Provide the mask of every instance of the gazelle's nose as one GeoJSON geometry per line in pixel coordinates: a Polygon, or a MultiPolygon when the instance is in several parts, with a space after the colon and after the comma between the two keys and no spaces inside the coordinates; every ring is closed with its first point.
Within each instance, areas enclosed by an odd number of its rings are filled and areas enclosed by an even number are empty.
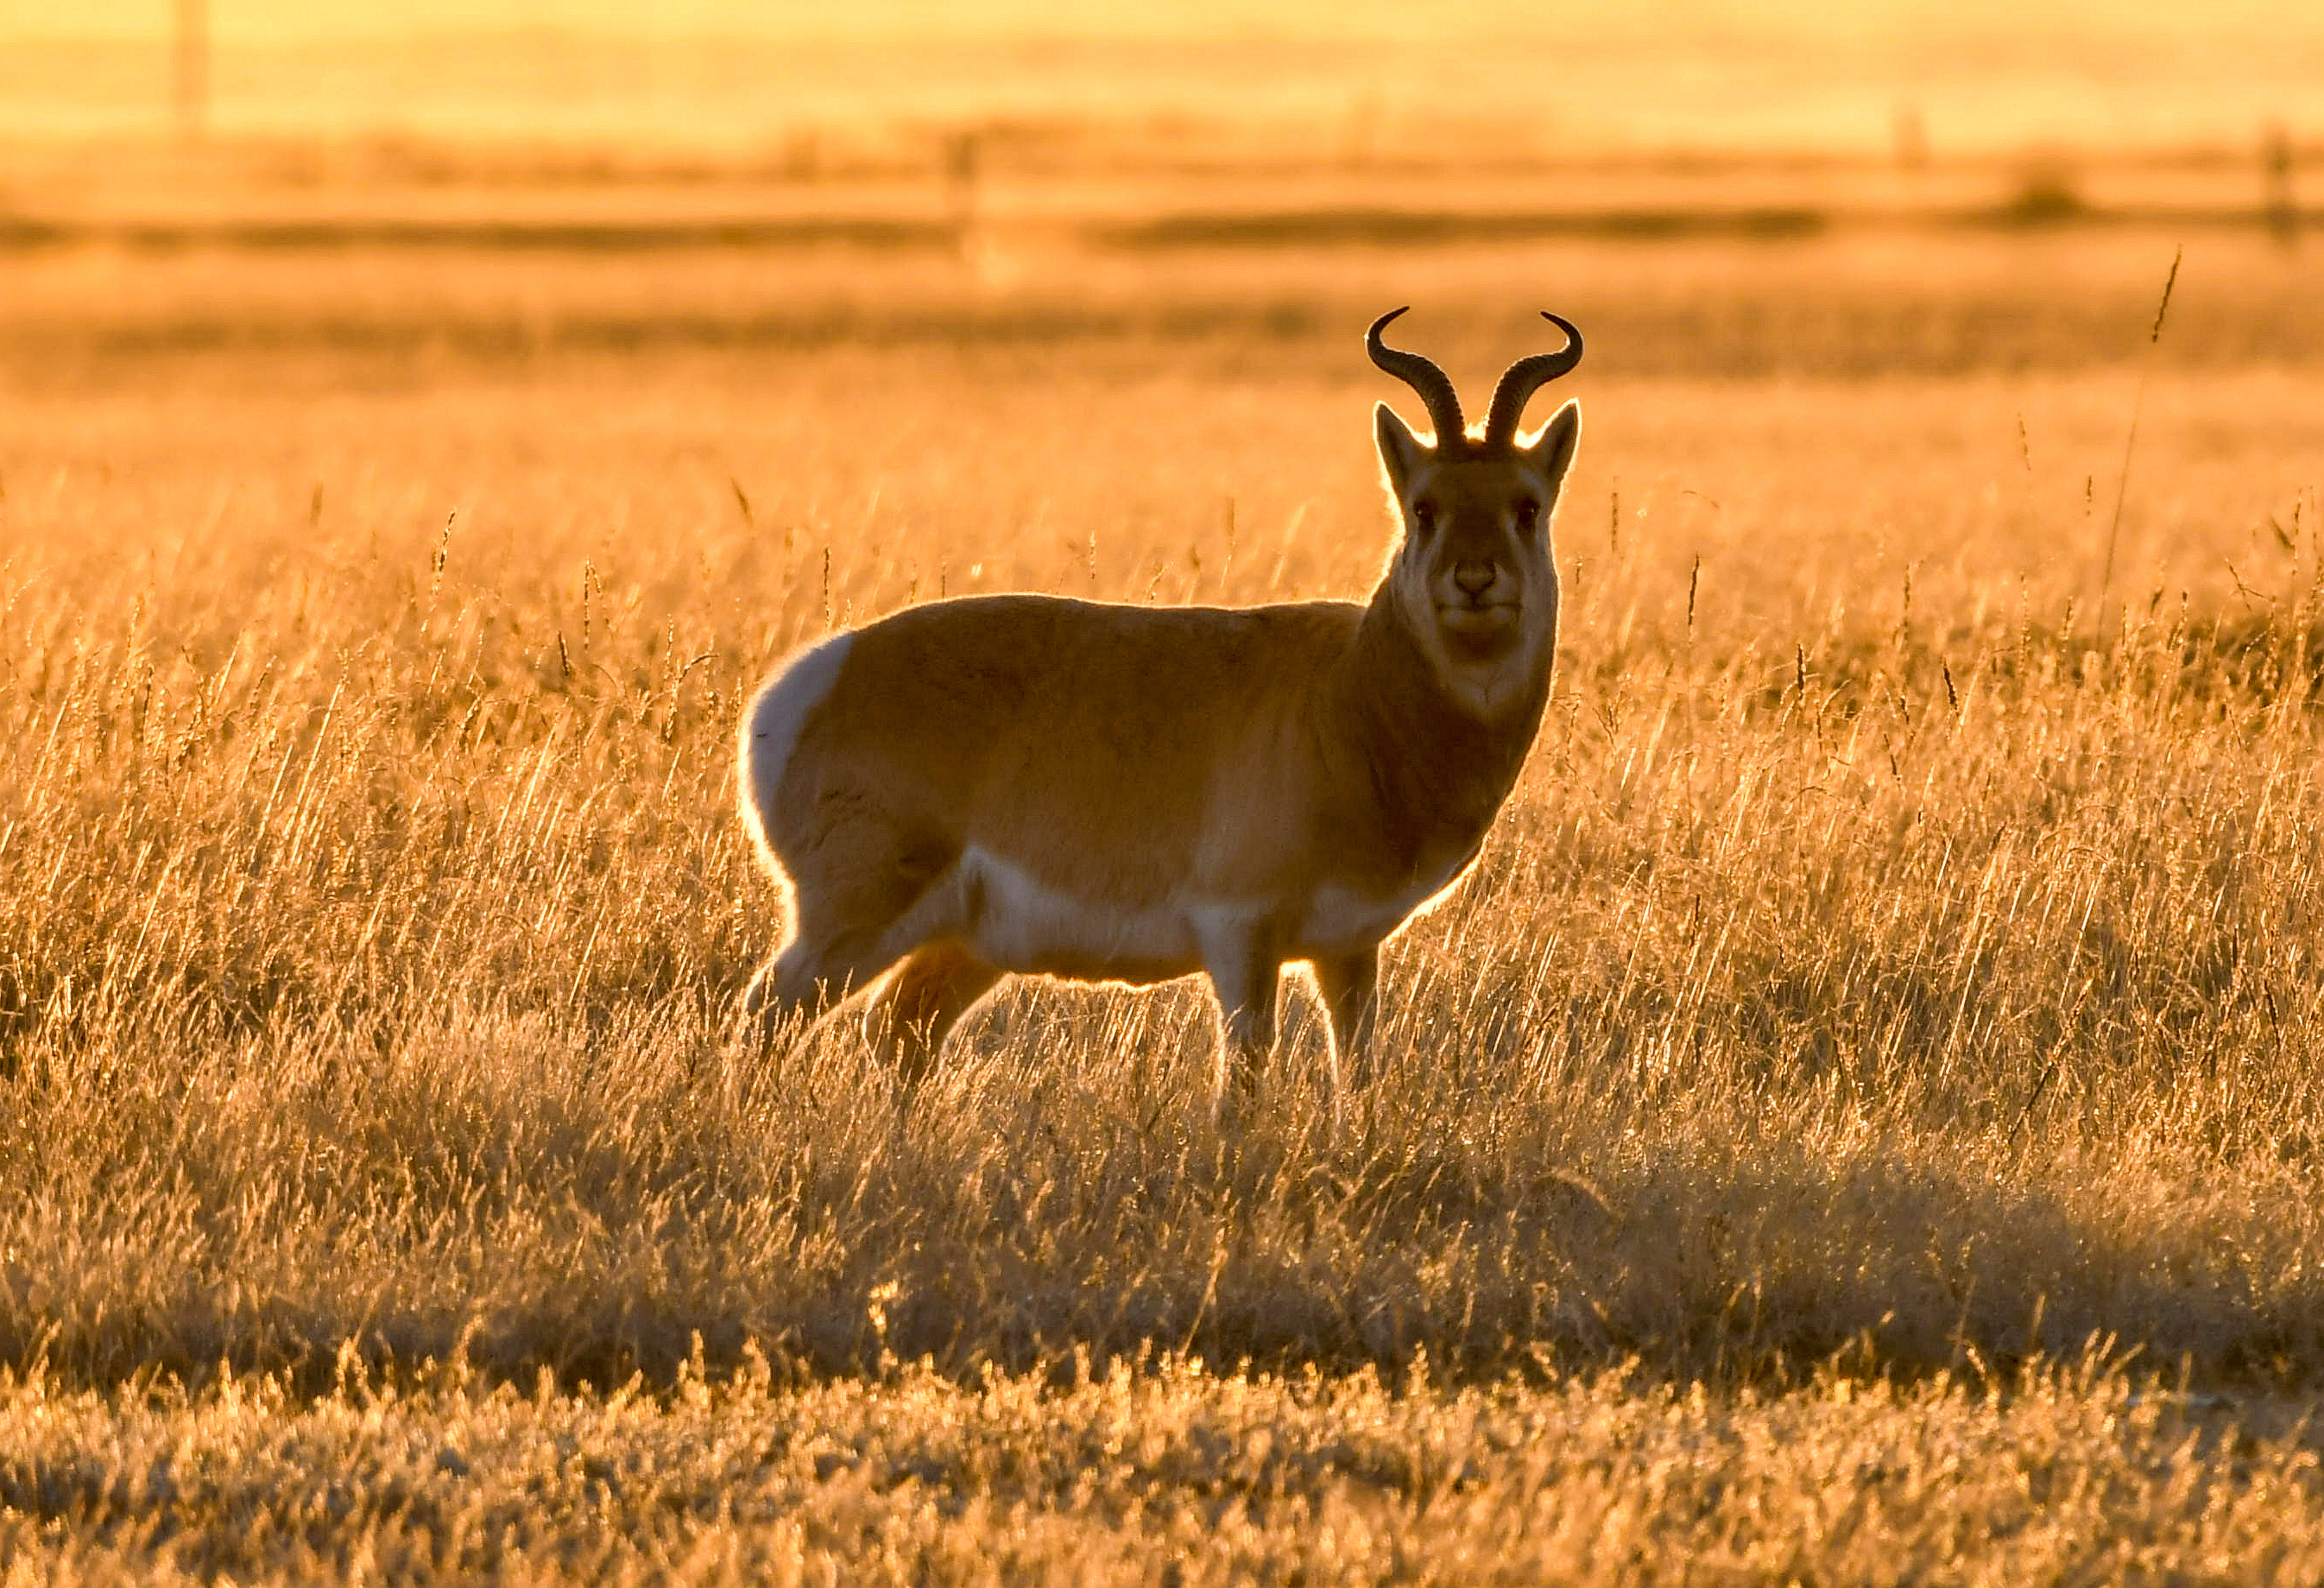
{"type": "Polygon", "coordinates": [[[1498,568],[1492,560],[1465,560],[1456,563],[1453,572],[1453,581],[1462,593],[1472,600],[1480,596],[1493,585],[1498,577],[1498,568]]]}

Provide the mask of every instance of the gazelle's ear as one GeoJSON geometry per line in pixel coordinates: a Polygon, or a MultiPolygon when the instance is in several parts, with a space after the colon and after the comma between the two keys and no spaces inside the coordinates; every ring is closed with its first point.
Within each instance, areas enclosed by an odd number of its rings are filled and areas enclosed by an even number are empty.
{"type": "Polygon", "coordinates": [[[1375,406],[1376,431],[1380,458],[1389,488],[1401,500],[1408,482],[1429,450],[1395,411],[1385,402],[1375,406]]]}
{"type": "Polygon", "coordinates": [[[1578,446],[1580,418],[1578,402],[1569,401],[1533,435],[1518,437],[1517,450],[1543,473],[1552,492],[1558,490],[1573,460],[1578,446]]]}

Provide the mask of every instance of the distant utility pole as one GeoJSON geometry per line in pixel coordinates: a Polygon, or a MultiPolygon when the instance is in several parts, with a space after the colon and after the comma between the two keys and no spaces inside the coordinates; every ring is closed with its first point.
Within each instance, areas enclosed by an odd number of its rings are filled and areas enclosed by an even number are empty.
{"type": "Polygon", "coordinates": [[[200,141],[205,130],[209,88],[209,51],[208,0],[174,0],[175,24],[173,86],[177,126],[181,140],[189,143],[200,141]]]}

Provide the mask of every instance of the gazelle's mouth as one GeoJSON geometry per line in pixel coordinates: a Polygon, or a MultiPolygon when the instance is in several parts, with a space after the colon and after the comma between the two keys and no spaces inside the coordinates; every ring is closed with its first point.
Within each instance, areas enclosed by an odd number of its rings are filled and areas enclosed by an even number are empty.
{"type": "Polygon", "coordinates": [[[1513,602],[1488,603],[1437,603],[1436,611],[1439,624],[1455,632],[1483,632],[1498,630],[1515,624],[1520,614],[1519,604],[1513,602]]]}
{"type": "Polygon", "coordinates": [[[1508,654],[1519,641],[1521,611],[1517,603],[1439,604],[1436,608],[1436,627],[1458,660],[1477,662],[1494,661],[1508,654]]]}

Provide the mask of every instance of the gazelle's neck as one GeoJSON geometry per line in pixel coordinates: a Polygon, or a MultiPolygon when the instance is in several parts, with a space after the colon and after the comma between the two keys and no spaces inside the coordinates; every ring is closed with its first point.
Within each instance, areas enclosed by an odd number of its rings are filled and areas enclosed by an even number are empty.
{"type": "Polygon", "coordinates": [[[1506,706],[1489,716],[1478,715],[1456,683],[1443,676],[1441,647],[1431,648],[1412,629],[1389,584],[1384,583],[1375,593],[1341,662],[1332,705],[1336,725],[1360,762],[1385,829],[1407,839],[1412,854],[1452,844],[1465,849],[1480,839],[1513,785],[1536,734],[1547,699],[1554,646],[1554,615],[1551,614],[1545,636],[1504,665],[1523,670],[1498,692],[1506,706]]]}

